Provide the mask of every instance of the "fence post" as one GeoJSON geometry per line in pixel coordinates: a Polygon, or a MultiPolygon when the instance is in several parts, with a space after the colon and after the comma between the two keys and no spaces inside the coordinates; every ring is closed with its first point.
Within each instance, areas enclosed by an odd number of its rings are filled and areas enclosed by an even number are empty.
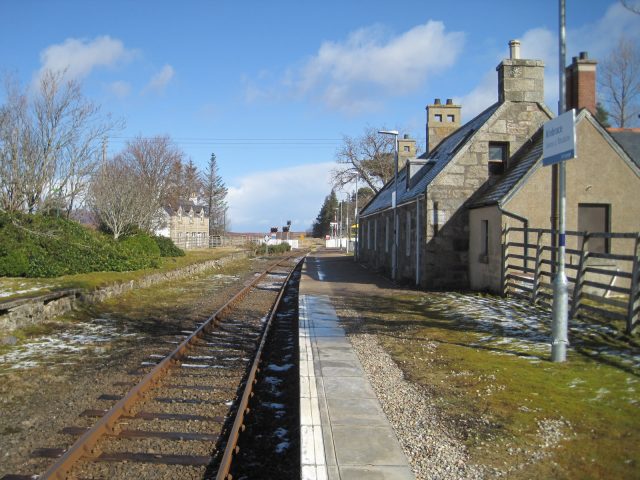
{"type": "Polygon", "coordinates": [[[502,251],[501,274],[501,278],[502,296],[507,295],[507,284],[508,254],[509,228],[504,224],[502,231],[502,251]]]}
{"type": "Polygon", "coordinates": [[[570,319],[574,318],[577,314],[581,304],[582,294],[586,273],[586,266],[589,253],[588,247],[588,243],[590,236],[589,232],[584,232],[583,239],[578,268],[574,285],[571,308],[569,315],[570,319]]]}
{"type": "Polygon", "coordinates": [[[627,318],[626,333],[631,334],[637,322],[640,315],[640,253],[640,233],[636,238],[633,255],[634,257],[633,263],[631,284],[629,294],[629,304],[627,318]]]}
{"type": "Polygon", "coordinates": [[[540,279],[542,252],[542,238],[545,232],[541,231],[538,231],[536,246],[535,262],[534,269],[534,280],[532,288],[531,301],[532,305],[536,303],[540,284],[540,279]]]}

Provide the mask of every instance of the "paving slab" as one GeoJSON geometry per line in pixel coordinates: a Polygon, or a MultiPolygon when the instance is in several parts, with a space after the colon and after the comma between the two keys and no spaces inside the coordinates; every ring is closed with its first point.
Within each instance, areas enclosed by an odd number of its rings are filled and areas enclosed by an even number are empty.
{"type": "Polygon", "coordinates": [[[341,292],[357,287],[360,281],[350,283],[342,270],[336,268],[345,263],[320,256],[308,256],[303,269],[299,300],[300,322],[300,376],[301,446],[302,478],[306,480],[344,480],[359,479],[404,480],[415,479],[393,430],[387,419],[337,316],[333,303],[331,289],[339,287],[341,292]]]}

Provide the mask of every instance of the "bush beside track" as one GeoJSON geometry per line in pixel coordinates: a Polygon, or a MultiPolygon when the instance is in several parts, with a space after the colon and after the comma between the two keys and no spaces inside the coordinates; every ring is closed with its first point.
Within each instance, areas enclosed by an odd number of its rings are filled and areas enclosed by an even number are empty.
{"type": "Polygon", "coordinates": [[[64,275],[102,271],[127,271],[158,267],[161,256],[181,256],[185,253],[176,247],[171,240],[138,232],[116,240],[106,234],[92,230],[74,221],[52,216],[0,212],[0,276],[17,277],[55,277],[64,275]]]}

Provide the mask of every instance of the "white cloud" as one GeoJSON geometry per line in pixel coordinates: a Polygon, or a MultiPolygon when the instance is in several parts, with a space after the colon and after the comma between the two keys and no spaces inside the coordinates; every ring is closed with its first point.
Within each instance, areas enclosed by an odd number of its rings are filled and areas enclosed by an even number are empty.
{"type": "Polygon", "coordinates": [[[89,75],[94,68],[101,67],[113,67],[119,63],[128,61],[136,55],[136,51],[126,49],[121,41],[107,36],[100,36],[91,41],[80,39],[69,38],[60,44],[51,45],[41,52],[40,57],[42,65],[38,77],[46,70],[59,71],[66,71],[67,78],[83,78],[89,75]]]}
{"type": "MultiPolygon", "coordinates": [[[[566,63],[570,63],[573,56],[577,56],[582,51],[589,51],[589,57],[602,62],[616,46],[622,32],[633,41],[640,42],[640,15],[634,14],[627,10],[618,2],[608,8],[604,16],[595,23],[567,30],[566,63]]],[[[542,59],[545,63],[545,102],[552,112],[557,112],[558,92],[558,39],[557,32],[542,28],[535,28],[525,32],[521,38],[521,58],[542,59]]],[[[497,72],[492,68],[482,76],[479,84],[470,92],[461,96],[464,116],[468,121],[497,100],[497,72]]],[[[508,55],[505,45],[505,50],[496,57],[496,64],[508,55]]]]}
{"type": "Polygon", "coordinates": [[[291,95],[315,98],[331,109],[353,114],[370,111],[380,107],[386,98],[408,94],[422,88],[429,77],[441,74],[454,64],[462,49],[465,38],[463,32],[446,32],[443,22],[430,21],[392,38],[381,26],[363,28],[351,33],[344,42],[327,41],[323,43],[316,54],[300,68],[287,70],[279,85],[258,87],[253,84],[247,85],[247,97],[251,99],[282,96],[282,90],[291,95]]]}
{"type": "Polygon", "coordinates": [[[240,179],[237,185],[229,186],[228,199],[230,211],[231,230],[239,232],[267,232],[271,226],[280,226],[288,220],[292,220],[292,228],[297,231],[309,228],[319,212],[325,197],[330,191],[330,170],[336,166],[333,162],[304,165],[278,170],[252,173],[240,179]]]}
{"type": "Polygon", "coordinates": [[[159,72],[153,75],[144,91],[154,91],[158,93],[162,92],[167,86],[173,78],[175,74],[174,68],[171,65],[165,64],[159,72]]]}
{"type": "Polygon", "coordinates": [[[128,82],[122,81],[117,81],[112,83],[108,86],[108,90],[114,95],[119,98],[125,98],[130,94],[131,90],[131,86],[128,82]]]}

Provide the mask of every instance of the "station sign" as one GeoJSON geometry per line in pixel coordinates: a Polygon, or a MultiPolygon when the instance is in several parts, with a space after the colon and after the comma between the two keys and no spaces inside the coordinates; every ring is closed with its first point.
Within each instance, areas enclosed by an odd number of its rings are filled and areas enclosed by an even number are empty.
{"type": "Polygon", "coordinates": [[[543,165],[548,166],[577,157],[576,144],[575,117],[575,109],[572,109],[545,123],[543,129],[543,165]]]}

